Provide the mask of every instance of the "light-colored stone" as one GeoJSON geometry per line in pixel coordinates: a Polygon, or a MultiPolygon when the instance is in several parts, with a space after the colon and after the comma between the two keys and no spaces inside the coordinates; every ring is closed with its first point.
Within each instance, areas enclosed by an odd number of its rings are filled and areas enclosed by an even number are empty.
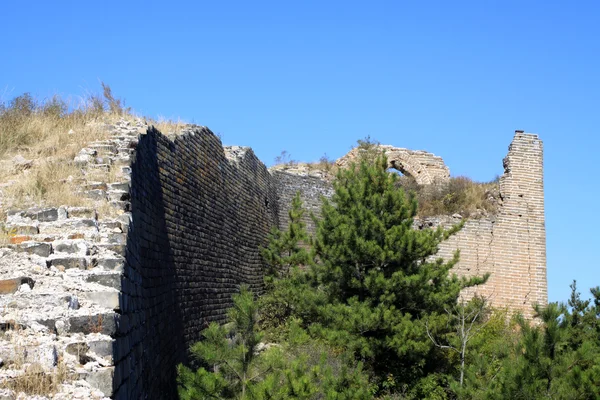
{"type": "Polygon", "coordinates": [[[102,291],[98,292],[88,292],[83,294],[82,297],[87,300],[92,302],[103,308],[107,308],[112,310],[119,309],[119,293],[116,291],[102,291]]]}

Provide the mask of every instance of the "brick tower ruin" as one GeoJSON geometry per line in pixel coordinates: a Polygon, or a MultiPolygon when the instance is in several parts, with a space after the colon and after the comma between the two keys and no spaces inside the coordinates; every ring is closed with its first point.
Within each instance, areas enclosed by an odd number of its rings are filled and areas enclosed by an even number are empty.
{"type": "MultiPolygon", "coordinates": [[[[546,245],[543,180],[543,145],[538,135],[516,131],[507,156],[504,160],[504,173],[500,178],[499,186],[500,198],[498,212],[493,215],[467,220],[462,230],[440,245],[438,255],[449,260],[456,250],[460,250],[460,260],[453,270],[459,276],[481,276],[490,272],[490,277],[486,284],[466,290],[464,294],[468,296],[475,294],[485,297],[494,307],[507,308],[509,312],[522,312],[526,318],[533,318],[533,304],[547,305],[546,259],[546,245]]],[[[297,191],[301,192],[303,202],[308,210],[315,212],[319,209],[321,196],[331,196],[331,187],[324,180],[309,173],[291,173],[279,170],[271,171],[278,183],[280,224],[283,229],[287,224],[287,211],[292,197],[297,191]]],[[[450,177],[449,171],[441,158],[424,151],[415,151],[386,145],[380,147],[386,154],[390,168],[394,168],[414,178],[419,185],[426,185],[447,181],[450,177]]],[[[427,219],[425,226],[433,227],[440,225],[447,227],[460,222],[460,218],[449,216],[439,216],[427,219]]],[[[335,163],[342,168],[356,158],[357,148],[335,163]]],[[[308,231],[313,234],[315,228],[311,221],[307,219],[308,231]]]]}

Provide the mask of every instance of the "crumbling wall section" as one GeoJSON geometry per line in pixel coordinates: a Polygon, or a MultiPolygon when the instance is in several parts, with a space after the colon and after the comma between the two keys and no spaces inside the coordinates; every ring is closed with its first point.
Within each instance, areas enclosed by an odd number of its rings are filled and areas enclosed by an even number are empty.
{"type": "MultiPolygon", "coordinates": [[[[399,148],[389,145],[378,145],[376,149],[384,152],[387,158],[389,168],[393,168],[401,172],[414,178],[419,185],[427,185],[439,182],[447,182],[450,176],[450,173],[442,158],[431,153],[418,150],[416,151],[403,148],[399,148]]],[[[364,149],[357,147],[341,158],[336,161],[336,165],[343,168],[357,160],[364,149]]]]}
{"type": "MultiPolygon", "coordinates": [[[[504,161],[505,172],[500,179],[500,205],[496,215],[466,221],[462,230],[441,244],[437,256],[450,260],[456,250],[460,250],[460,261],[453,270],[459,276],[482,276],[487,273],[491,274],[486,284],[466,290],[463,295],[467,297],[477,294],[486,298],[495,306],[508,308],[509,312],[520,312],[529,318],[533,317],[532,304],[547,304],[546,257],[546,247],[543,180],[543,144],[537,135],[517,131],[504,161]]],[[[391,168],[395,168],[412,176],[421,184],[430,184],[439,179],[447,180],[449,176],[448,169],[440,158],[426,152],[408,150],[385,145],[380,147],[385,150],[391,168]]],[[[316,179],[318,184],[305,177],[286,175],[277,181],[280,192],[289,194],[280,198],[280,206],[283,211],[289,206],[290,196],[298,190],[302,191],[302,200],[312,208],[317,207],[314,201],[316,187],[319,194],[328,197],[332,191],[327,181],[316,179]]],[[[461,217],[440,216],[415,221],[415,228],[449,227],[460,222],[461,217]]],[[[357,159],[359,149],[355,149],[335,163],[341,168],[357,159]]],[[[280,227],[288,226],[286,217],[281,216],[280,227]]]]}
{"type": "Polygon", "coordinates": [[[123,274],[120,324],[115,347],[115,399],[163,399],[176,398],[176,364],[189,362],[189,346],[201,339],[200,332],[212,321],[223,321],[231,304],[231,295],[238,292],[240,284],[247,284],[258,294],[262,289],[263,262],[258,248],[266,243],[267,234],[278,222],[276,188],[267,169],[248,148],[232,147],[224,150],[219,139],[206,128],[194,127],[172,141],[153,128],[140,138],[132,168],[131,191],[131,222],[128,237],[125,270],[123,274]]]}
{"type": "MultiPolygon", "coordinates": [[[[455,268],[458,275],[466,276],[491,274],[488,282],[480,287],[469,289],[468,295],[477,294],[489,299],[494,306],[507,308],[513,312],[520,312],[529,318],[533,317],[532,305],[537,303],[543,305],[547,304],[546,247],[543,180],[543,144],[537,135],[516,131],[507,156],[504,160],[505,171],[500,180],[500,191],[501,203],[496,217],[467,221],[463,229],[440,246],[439,255],[448,259],[456,249],[460,249],[460,261],[455,268]]],[[[433,223],[447,225],[453,222],[445,218],[433,223]]]]}

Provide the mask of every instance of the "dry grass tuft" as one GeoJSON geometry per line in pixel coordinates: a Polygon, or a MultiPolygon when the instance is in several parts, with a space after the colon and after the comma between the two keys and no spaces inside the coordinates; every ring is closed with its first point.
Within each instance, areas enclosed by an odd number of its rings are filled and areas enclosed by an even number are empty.
{"type": "Polygon", "coordinates": [[[175,120],[160,118],[154,122],[154,120],[150,121],[150,125],[154,125],[154,127],[166,136],[170,137],[178,135],[183,129],[190,124],[179,119],[175,120]]]}
{"type": "MultiPolygon", "coordinates": [[[[83,172],[73,161],[78,152],[88,144],[94,141],[108,139],[110,133],[104,128],[105,123],[112,123],[129,114],[130,110],[124,106],[124,102],[114,97],[109,86],[102,83],[103,95],[89,95],[77,104],[70,103],[57,96],[41,102],[27,93],[17,97],[7,103],[0,103],[0,183],[5,183],[1,189],[2,195],[0,208],[17,207],[21,208],[33,205],[47,205],[51,206],[66,205],[75,206],[90,205],[90,201],[77,194],[76,189],[85,179],[83,172]],[[16,169],[12,158],[17,156],[31,161],[30,165],[16,169]]],[[[107,181],[114,178],[107,173],[107,181]]]]}
{"type": "Polygon", "coordinates": [[[61,205],[82,206],[87,204],[87,200],[76,193],[76,184],[84,179],[83,171],[73,163],[72,159],[60,159],[56,161],[51,161],[44,159],[34,165],[31,169],[23,171],[14,176],[15,183],[3,189],[4,195],[9,200],[7,206],[35,204],[41,204],[43,203],[61,205]]]}
{"type": "Polygon", "coordinates": [[[39,101],[33,98],[30,94],[26,93],[13,99],[8,104],[0,103],[0,157],[5,158],[11,155],[19,154],[26,158],[32,158],[70,155],[74,156],[78,150],[90,141],[102,139],[101,134],[100,124],[107,119],[118,117],[123,114],[114,114],[106,111],[104,106],[91,96],[88,100],[79,104],[71,104],[56,96],[49,100],[39,101]]]}
{"type": "Polygon", "coordinates": [[[0,223],[0,247],[3,247],[10,244],[11,243],[11,239],[14,235],[10,234],[12,233],[8,231],[7,230],[4,225],[0,223]]]}
{"type": "Polygon", "coordinates": [[[452,178],[447,182],[424,186],[417,185],[413,178],[403,176],[399,181],[401,186],[408,191],[414,192],[417,197],[419,205],[418,213],[420,217],[427,217],[441,215],[446,215],[459,214],[463,217],[468,218],[468,217],[475,218],[496,213],[498,208],[499,189],[498,180],[485,183],[481,183],[475,182],[466,177],[456,177],[452,178]]]}
{"type": "Polygon", "coordinates": [[[52,371],[45,371],[40,364],[32,364],[21,374],[13,378],[7,379],[0,383],[0,388],[12,390],[17,393],[22,392],[28,395],[46,396],[57,393],[61,384],[71,378],[69,371],[65,364],[61,360],[52,371]]]}
{"type": "Polygon", "coordinates": [[[89,316],[88,319],[88,328],[91,333],[102,333],[104,328],[103,326],[104,322],[103,320],[104,318],[102,314],[98,314],[95,318],[93,316],[89,316]]]}

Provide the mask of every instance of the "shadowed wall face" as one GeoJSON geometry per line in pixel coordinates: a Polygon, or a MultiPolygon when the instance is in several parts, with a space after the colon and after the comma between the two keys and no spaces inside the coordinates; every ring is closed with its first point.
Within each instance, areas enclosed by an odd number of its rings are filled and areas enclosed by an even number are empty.
{"type": "Polygon", "coordinates": [[[223,148],[219,139],[206,128],[195,127],[172,141],[152,128],[140,139],[132,169],[131,195],[132,211],[127,247],[127,262],[123,276],[121,305],[122,315],[115,347],[115,399],[167,399],[176,398],[175,369],[178,362],[189,362],[189,346],[200,339],[200,333],[211,321],[224,321],[227,309],[232,305],[231,295],[238,292],[240,284],[248,284],[256,294],[261,292],[264,265],[258,247],[265,245],[268,231],[278,224],[277,196],[274,183],[265,167],[248,148],[223,148]]]}

